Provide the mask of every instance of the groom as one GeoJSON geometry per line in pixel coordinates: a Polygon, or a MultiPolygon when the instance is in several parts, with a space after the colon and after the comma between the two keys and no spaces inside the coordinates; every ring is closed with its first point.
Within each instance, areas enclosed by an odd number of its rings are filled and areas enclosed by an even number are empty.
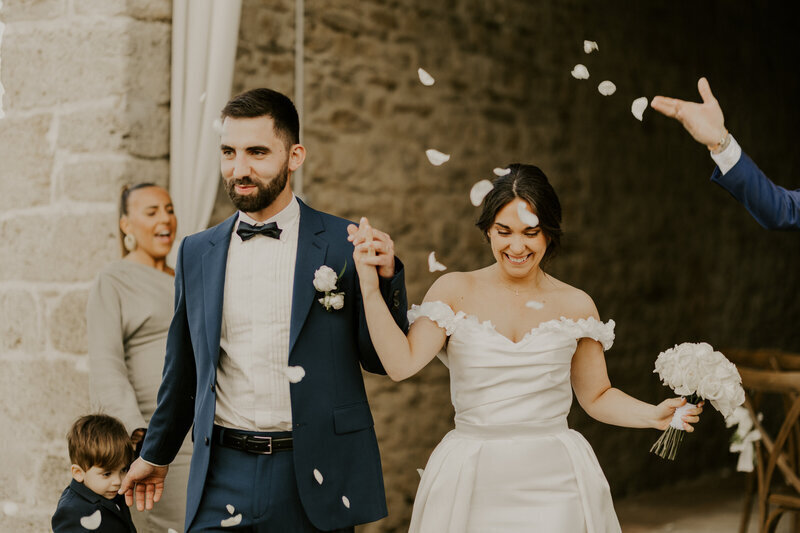
{"type": "MultiPolygon", "coordinates": [[[[238,531],[281,532],[353,531],[353,525],[377,520],[387,515],[379,453],[360,369],[384,374],[368,333],[345,220],[311,209],[292,194],[290,176],[303,163],[306,149],[299,143],[299,120],[294,106],[287,96],[268,89],[254,89],[232,99],[222,111],[221,168],[224,184],[238,212],[219,225],[186,238],[180,246],[175,274],[175,313],[169,332],[162,384],[139,459],[134,462],[120,489],[131,506],[135,489],[139,511],[159,500],[168,468],[190,426],[194,443],[187,498],[186,531],[216,531],[235,525],[238,531]]],[[[382,292],[398,324],[407,330],[407,304],[402,264],[394,258],[392,241],[387,235],[376,232],[382,292]]]]}

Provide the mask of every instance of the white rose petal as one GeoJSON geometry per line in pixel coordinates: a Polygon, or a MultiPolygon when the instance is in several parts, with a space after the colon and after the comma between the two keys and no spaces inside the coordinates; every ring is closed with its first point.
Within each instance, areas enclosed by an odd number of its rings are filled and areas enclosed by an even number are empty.
{"type": "MultiPolygon", "coordinates": [[[[292,383],[299,383],[303,379],[305,375],[305,369],[301,366],[289,366],[284,369],[284,372],[291,384],[292,383]]],[[[229,504],[229,512],[233,515],[233,508],[229,504]]]]}
{"type": "Polygon", "coordinates": [[[616,87],[614,83],[608,80],[605,80],[598,85],[598,90],[602,95],[607,96],[613,95],[616,90],[616,87]]]}
{"type": "Polygon", "coordinates": [[[342,502],[346,508],[350,509],[350,503],[349,499],[346,496],[342,496],[342,502]]]}
{"type": "Polygon", "coordinates": [[[221,527],[229,527],[236,526],[240,524],[242,520],[242,514],[240,513],[236,515],[220,521],[221,527]]]}
{"type": "Polygon", "coordinates": [[[80,523],[82,527],[88,530],[94,530],[98,529],[101,524],[101,512],[98,508],[95,512],[90,515],[80,518],[80,523]]]}
{"type": "Polygon", "coordinates": [[[432,165],[439,166],[450,160],[450,154],[445,154],[434,149],[426,149],[426,155],[432,165]]]}
{"type": "Polygon", "coordinates": [[[501,177],[507,175],[511,173],[511,169],[509,168],[498,168],[493,168],[493,172],[496,176],[501,177]]]}
{"type": "Polygon", "coordinates": [[[648,105],[648,99],[645,97],[641,97],[634,100],[631,107],[631,112],[639,121],[643,121],[643,114],[648,105]]]}
{"type": "Polygon", "coordinates": [[[430,272],[442,271],[446,270],[447,267],[442,264],[436,260],[435,256],[435,252],[431,252],[428,257],[428,266],[430,272]]]}
{"type": "Polygon", "coordinates": [[[588,69],[582,64],[578,64],[574,66],[572,72],[571,70],[571,75],[576,79],[588,79],[590,75],[588,69]]]}
{"type": "Polygon", "coordinates": [[[199,98],[199,103],[203,103],[205,101],[206,97],[206,92],[205,92],[201,94],[199,98]]]}
{"type": "Polygon", "coordinates": [[[222,135],[222,123],[221,119],[217,118],[212,122],[212,127],[214,131],[218,134],[222,135]]]}
{"type": "Polygon", "coordinates": [[[526,202],[520,201],[517,205],[517,213],[521,221],[527,225],[531,227],[537,227],[539,224],[539,219],[537,215],[531,212],[528,208],[526,202]]]}
{"type": "Polygon", "coordinates": [[[12,516],[16,515],[19,509],[18,504],[14,502],[10,501],[4,501],[2,507],[4,514],[8,516],[12,516]]]}
{"type": "Polygon", "coordinates": [[[177,531],[172,528],[169,528],[168,531],[168,533],[178,533],[177,531]]]}
{"type": "Polygon", "coordinates": [[[544,308],[544,304],[538,301],[532,300],[525,303],[526,307],[537,310],[544,308]]]}
{"type": "Polygon", "coordinates": [[[420,477],[422,477],[422,476],[424,472],[424,470],[420,468],[418,468],[417,471],[420,477]]]}
{"type": "Polygon", "coordinates": [[[588,54],[595,50],[599,50],[598,44],[594,41],[584,40],[584,45],[583,43],[585,53],[588,54]]]}
{"type": "Polygon", "coordinates": [[[334,270],[326,265],[322,265],[315,273],[313,283],[316,290],[320,292],[327,292],[335,290],[338,278],[334,270]]]}
{"type": "Polygon", "coordinates": [[[330,304],[334,310],[338,310],[343,308],[344,304],[344,293],[332,293],[330,296],[330,304]]]}
{"type": "Polygon", "coordinates": [[[319,470],[318,469],[314,469],[313,471],[313,475],[316,481],[321,485],[323,482],[323,476],[319,470]]]}
{"type": "Polygon", "coordinates": [[[435,82],[435,80],[428,72],[421,68],[418,68],[418,75],[420,80],[423,85],[428,86],[432,86],[435,82]]]}
{"type": "Polygon", "coordinates": [[[235,507],[231,504],[227,504],[226,507],[226,508],[229,513],[229,514],[233,515],[235,511],[235,507]]]}
{"type": "Polygon", "coordinates": [[[470,192],[470,200],[473,206],[480,206],[483,200],[488,193],[493,189],[493,185],[491,181],[484,179],[474,184],[470,192]]]}

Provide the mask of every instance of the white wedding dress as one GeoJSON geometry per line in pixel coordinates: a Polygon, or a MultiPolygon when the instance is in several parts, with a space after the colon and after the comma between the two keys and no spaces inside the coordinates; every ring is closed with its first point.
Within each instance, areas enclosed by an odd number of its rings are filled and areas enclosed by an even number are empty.
{"type": "Polygon", "coordinates": [[[593,318],[577,320],[563,318],[544,322],[532,330],[516,343],[497,332],[493,325],[461,312],[455,313],[446,304],[436,301],[413,306],[409,313],[411,323],[421,317],[429,318],[446,330],[449,340],[446,350],[439,355],[450,371],[451,397],[455,410],[455,429],[449,432],[434,450],[424,470],[416,496],[409,533],[483,533],[494,532],[599,533],[620,532],[607,481],[588,442],[577,432],[568,428],[566,419],[572,400],[570,365],[579,338],[587,337],[597,340],[608,350],[613,342],[613,321],[603,323],[593,318]]]}

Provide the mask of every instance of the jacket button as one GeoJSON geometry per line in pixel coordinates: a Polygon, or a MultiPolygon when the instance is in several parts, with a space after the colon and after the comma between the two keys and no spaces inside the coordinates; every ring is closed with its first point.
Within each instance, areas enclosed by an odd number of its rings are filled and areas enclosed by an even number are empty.
{"type": "Polygon", "coordinates": [[[209,438],[207,437],[205,437],[204,440],[205,445],[209,445],[209,438]]]}

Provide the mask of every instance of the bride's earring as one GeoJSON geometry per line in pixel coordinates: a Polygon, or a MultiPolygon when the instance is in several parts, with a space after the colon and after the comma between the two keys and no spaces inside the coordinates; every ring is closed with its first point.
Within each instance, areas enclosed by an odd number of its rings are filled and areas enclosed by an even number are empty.
{"type": "Polygon", "coordinates": [[[124,246],[128,252],[132,252],[136,249],[137,245],[136,238],[132,233],[129,233],[124,236],[123,242],[124,246]]]}

